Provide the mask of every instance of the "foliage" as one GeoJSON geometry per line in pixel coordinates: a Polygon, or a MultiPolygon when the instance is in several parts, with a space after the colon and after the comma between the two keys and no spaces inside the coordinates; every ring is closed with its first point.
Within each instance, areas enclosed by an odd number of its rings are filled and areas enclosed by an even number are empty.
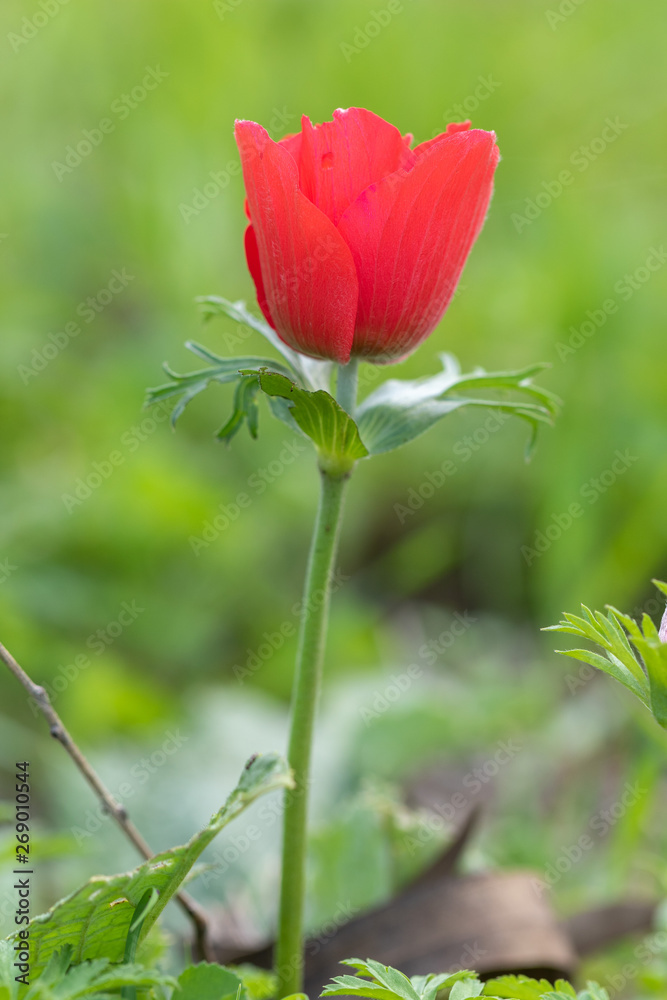
{"type": "Polygon", "coordinates": [[[606,989],[593,982],[588,982],[584,990],[577,992],[572,985],[563,980],[558,980],[553,986],[546,980],[537,980],[522,976],[503,976],[486,982],[483,992],[483,996],[492,996],[504,1000],[609,1000],[609,995],[606,989]]]}
{"type": "Polygon", "coordinates": [[[208,825],[191,839],[188,844],[158,854],[130,872],[113,876],[97,876],[53,906],[48,912],[29,921],[32,975],[38,975],[54,952],[70,947],[73,960],[78,963],[92,958],[104,958],[118,962],[125,954],[129,935],[132,949],[136,948],[140,935],[145,935],[182,884],[197,859],[221,830],[261,795],[293,786],[291,776],[284,759],[275,754],[263,754],[249,761],[237,785],[221,809],[213,816],[208,825]],[[135,923],[140,905],[141,927],[135,923]]]}
{"type": "Polygon", "coordinates": [[[434,1000],[440,991],[450,988],[450,1000],[463,1000],[468,997],[478,996],[480,983],[474,973],[465,970],[454,973],[432,974],[409,978],[397,970],[372,960],[349,959],[342,963],[355,969],[356,975],[344,975],[336,977],[324,989],[321,996],[346,996],[365,997],[371,1000],[434,1000]]]}
{"type": "MultiPolygon", "coordinates": [[[[94,1000],[105,1000],[117,995],[118,990],[159,987],[176,987],[176,980],[159,972],[137,964],[112,964],[109,958],[102,958],[71,965],[73,949],[70,944],[52,952],[47,963],[36,977],[32,978],[28,988],[19,987],[15,979],[14,952],[11,942],[0,940],[0,1000],[16,1000],[20,996],[22,1000],[77,1000],[84,997],[94,1000]]],[[[222,1000],[216,996],[214,1000],[222,1000]]]]}
{"type": "Polygon", "coordinates": [[[173,1000],[236,1000],[249,1000],[240,976],[233,970],[211,963],[200,963],[185,969],[178,978],[178,989],[174,995],[173,1000]]]}
{"type": "MultiPolygon", "coordinates": [[[[667,729],[667,643],[661,642],[656,626],[648,614],[644,613],[640,624],[610,605],[606,615],[598,611],[592,612],[582,604],[583,617],[566,613],[560,624],[548,627],[544,631],[555,631],[572,634],[588,639],[603,650],[602,654],[582,649],[557,650],[562,654],[582,661],[610,675],[634,694],[652,713],[662,727],[667,729]]],[[[667,584],[654,579],[654,585],[667,596],[667,584]]]]}
{"type": "Polygon", "coordinates": [[[532,451],[540,423],[552,424],[560,402],[554,394],[533,384],[533,376],[547,366],[538,365],[515,372],[487,373],[480,369],[462,376],[459,364],[452,356],[442,354],[443,373],[415,380],[390,379],[369,395],[358,408],[357,425],[326,390],[330,380],[330,364],[301,357],[281,342],[269,325],[251,314],[244,304],[209,295],[202,300],[211,315],[222,311],[237,322],[252,327],[280,352],[288,367],[262,358],[223,358],[190,341],[185,346],[210,364],[210,368],[181,375],[164,365],[171,382],[147,391],[147,406],[179,397],[170,417],[173,425],[189,402],[212,383],[235,383],[232,413],[216,435],[228,443],[245,423],[252,438],[257,438],[259,417],[256,394],[261,389],[267,396],[274,415],[293,430],[298,429],[315,443],[321,467],[333,474],[346,474],[357,459],[394,450],[424,433],[445,416],[464,407],[485,408],[524,419],[532,428],[526,455],[532,451]]]}
{"type": "Polygon", "coordinates": [[[546,980],[536,980],[523,976],[504,976],[482,983],[471,971],[461,971],[457,973],[408,977],[397,970],[369,959],[365,961],[351,959],[342,963],[353,967],[357,971],[355,976],[346,975],[337,977],[323,991],[322,996],[348,996],[364,997],[370,1000],[435,1000],[436,996],[444,997],[447,990],[447,1000],[465,1000],[476,997],[486,997],[492,1000],[610,1000],[607,991],[595,983],[589,982],[584,990],[578,993],[570,984],[563,980],[558,980],[553,986],[546,980]]]}
{"type": "Polygon", "coordinates": [[[551,424],[560,403],[554,394],[532,384],[533,376],[548,366],[539,364],[520,371],[489,373],[479,370],[464,376],[457,361],[452,355],[442,354],[443,373],[415,380],[392,379],[384,383],[363,401],[357,413],[360,433],[371,454],[377,454],[392,450],[414,439],[432,427],[443,417],[463,407],[485,408],[516,416],[526,421],[531,426],[531,434],[527,448],[527,455],[532,451],[540,422],[551,424]]]}

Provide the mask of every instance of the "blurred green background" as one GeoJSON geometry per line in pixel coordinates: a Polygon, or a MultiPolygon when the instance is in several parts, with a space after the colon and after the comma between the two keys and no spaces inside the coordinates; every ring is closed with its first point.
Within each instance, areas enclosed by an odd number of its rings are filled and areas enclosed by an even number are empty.
{"type": "MultiPolygon", "coordinates": [[[[524,464],[525,427],[512,423],[485,435],[484,416],[455,414],[412,446],[360,466],[351,487],[340,564],[347,581],[334,598],[321,752],[322,787],[336,801],[357,793],[364,780],[395,780],[440,757],[469,764],[512,733],[532,747],[531,762],[499,781],[500,803],[485,855],[498,863],[548,864],[628,776],[641,771],[657,796],[664,742],[607,681],[573,685],[575,672],[537,631],[581,602],[660,612],[648,580],[667,577],[664,351],[666,106],[663,5],[656,0],[562,3],[404,0],[400,7],[345,0],[246,0],[28,4],[4,0],[0,28],[4,155],[0,163],[1,354],[0,613],[3,640],[36,679],[53,687],[57,708],[112,783],[180,726],[189,739],[131,805],[160,847],[183,837],[217,805],[241,761],[253,751],[283,744],[295,639],[275,640],[299,597],[318,482],[309,452],[267,477],[248,507],[196,555],[190,542],[278,455],[290,433],[264,413],[256,443],[241,434],[227,450],[212,439],[231,404],[227,390],[216,386],[191,405],[175,431],[141,406],[145,387],[161,383],[164,359],[180,371],[198,366],[182,345],[190,337],[220,353],[261,352],[262,343],[222,319],[203,327],[192,299],[211,292],[256,303],[242,253],[243,191],[232,133],[234,117],[254,118],[276,137],[298,129],[302,112],[321,122],[338,106],[367,106],[422,142],[462,116],[497,133],[502,156],[490,214],[450,309],[435,333],[408,362],[386,374],[411,378],[435,371],[438,351],[452,351],[465,368],[503,369],[545,360],[553,365],[540,379],[566,403],[556,427],[542,434],[533,462],[524,464]],[[366,725],[359,711],[414,661],[424,677],[374,725],[366,725]],[[415,512],[401,518],[395,510],[449,457],[458,471],[415,512]],[[476,622],[430,664],[418,649],[450,628],[456,611],[476,622]],[[555,825],[543,789],[555,773],[569,775],[555,825]],[[115,625],[124,603],[134,609],[128,625],[115,625]],[[563,529],[573,502],[584,512],[563,529]]],[[[2,676],[2,757],[32,754],[38,807],[45,827],[62,829],[66,842],[91,801],[49,742],[13,680],[2,676]]],[[[554,892],[597,898],[612,894],[656,846],[645,829],[662,829],[648,797],[641,816],[618,826],[621,847],[604,846],[554,892]]],[[[85,858],[54,865],[45,903],[70,879],[133,857],[111,830],[90,837],[85,858]]]]}

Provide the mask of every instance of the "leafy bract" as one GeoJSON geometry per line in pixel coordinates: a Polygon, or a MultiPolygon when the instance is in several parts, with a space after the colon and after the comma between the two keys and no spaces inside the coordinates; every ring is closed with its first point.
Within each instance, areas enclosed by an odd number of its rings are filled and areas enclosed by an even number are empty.
{"type": "Polygon", "coordinates": [[[552,423],[560,403],[555,395],[533,384],[533,376],[548,366],[542,364],[517,371],[487,373],[480,369],[468,375],[462,375],[458,363],[451,355],[442,354],[443,371],[434,376],[410,381],[393,379],[384,383],[363,401],[356,413],[360,435],[370,453],[375,454],[393,450],[422,434],[446,415],[463,407],[483,407],[524,419],[532,427],[528,451],[533,447],[539,423],[552,423]]]}
{"type": "Polygon", "coordinates": [[[178,890],[201,853],[220,831],[258,797],[276,789],[293,787],[293,781],[287,763],[278,754],[264,754],[251,759],[244,770],[238,784],[222,807],[212,818],[208,825],[183,846],[161,852],[132,871],[114,876],[95,876],[73,893],[57,903],[45,914],[36,917],[29,923],[33,977],[39,975],[53,954],[67,946],[71,946],[73,962],[79,963],[92,959],[104,958],[116,963],[123,959],[129,930],[135,916],[135,909],[153,888],[159,895],[143,919],[141,933],[142,939],[153,925],[168,902],[178,890]]]}
{"type": "MultiPolygon", "coordinates": [[[[173,426],[190,401],[214,382],[222,384],[244,382],[238,371],[243,368],[255,369],[266,366],[294,378],[294,373],[290,368],[270,359],[250,356],[234,358],[222,358],[200,345],[192,342],[186,342],[186,348],[207,362],[209,367],[182,375],[177,373],[165,364],[164,369],[170,379],[169,383],[147,390],[146,405],[150,406],[177,397],[177,402],[171,412],[170,419],[173,426]]],[[[234,414],[217,435],[225,440],[229,440],[240,427],[243,422],[236,413],[241,409],[240,417],[246,415],[240,404],[239,393],[243,394],[246,387],[239,389],[237,385],[234,403],[234,414]]],[[[257,429],[256,420],[252,414],[248,421],[251,434],[256,437],[257,429]]],[[[252,400],[242,400],[249,406],[252,400]]]]}
{"type": "MultiPolygon", "coordinates": [[[[580,660],[608,674],[635,694],[652,713],[662,727],[667,729],[667,644],[660,641],[657,628],[649,616],[644,614],[641,623],[637,623],[629,616],[608,605],[607,614],[597,611],[593,612],[582,604],[582,616],[565,613],[562,621],[543,630],[563,632],[587,639],[602,650],[602,654],[584,649],[556,650],[561,654],[580,660]]],[[[667,584],[654,579],[653,584],[667,596],[667,584]]]]}
{"type": "Polygon", "coordinates": [[[312,440],[318,453],[320,468],[332,475],[345,475],[357,460],[366,456],[368,452],[360,437],[356,423],[327,391],[321,390],[313,392],[301,388],[293,381],[276,371],[261,369],[256,372],[242,370],[241,374],[248,378],[254,375],[261,390],[269,396],[285,400],[292,418],[304,434],[312,440]]]}

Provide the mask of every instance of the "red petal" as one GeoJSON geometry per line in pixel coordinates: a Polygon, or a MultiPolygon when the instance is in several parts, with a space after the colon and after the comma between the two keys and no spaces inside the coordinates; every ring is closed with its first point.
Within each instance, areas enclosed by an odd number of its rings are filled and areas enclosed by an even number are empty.
{"type": "Polygon", "coordinates": [[[470,130],[471,126],[471,120],[466,120],[465,122],[448,124],[445,132],[439,134],[433,138],[422,143],[415,147],[413,151],[416,157],[422,156],[436,144],[442,141],[451,135],[457,132],[465,132],[470,130]]]}
{"type": "Polygon", "coordinates": [[[353,108],[334,112],[333,121],[314,126],[305,115],[302,121],[302,139],[300,151],[300,186],[305,195],[336,224],[345,210],[365,188],[401,168],[411,166],[416,158],[409,148],[410,136],[403,138],[397,128],[366,109],[353,108]]]}
{"type": "Polygon", "coordinates": [[[279,141],[280,145],[289,150],[289,151],[298,164],[299,160],[302,140],[301,132],[283,136],[279,141]]]}
{"type": "Polygon", "coordinates": [[[466,120],[462,122],[457,122],[449,123],[446,128],[446,135],[450,135],[460,131],[467,131],[471,129],[471,120],[466,120]]]}
{"type": "Polygon", "coordinates": [[[353,353],[387,361],[398,359],[416,348],[440,320],[452,296],[468,254],[483,223],[491,195],[493,176],[499,157],[494,133],[477,130],[456,133],[428,142],[411,171],[400,171],[363,192],[342,217],[338,228],[351,249],[359,277],[359,301],[353,353]]]}
{"type": "Polygon", "coordinates": [[[263,297],[259,304],[283,340],[295,349],[311,356],[346,363],[349,359],[353,336],[358,294],[358,283],[350,251],[330,220],[301,193],[298,187],[298,169],[292,154],[283,145],[273,142],[262,127],[252,122],[240,121],[236,123],[236,139],[240,151],[246,190],[256,245],[248,238],[250,246],[251,271],[259,292],[261,286],[263,297]]]}
{"type": "Polygon", "coordinates": [[[275,329],[275,325],[272,319],[266,297],[261,271],[257,241],[253,227],[250,224],[246,229],[244,237],[244,244],[248,268],[255,285],[258,304],[267,322],[275,329]]]}

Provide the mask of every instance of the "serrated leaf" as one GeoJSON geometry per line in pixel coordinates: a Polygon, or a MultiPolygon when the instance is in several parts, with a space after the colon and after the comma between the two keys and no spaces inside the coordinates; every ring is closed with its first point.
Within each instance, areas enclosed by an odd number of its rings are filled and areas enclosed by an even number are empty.
{"type": "MultiPolygon", "coordinates": [[[[463,980],[477,982],[475,974],[464,969],[455,973],[431,974],[409,978],[398,970],[384,965],[371,959],[363,960],[354,958],[341,961],[345,964],[357,970],[358,976],[339,976],[326,986],[321,996],[331,996],[344,995],[366,997],[370,1000],[434,1000],[438,991],[451,987],[463,980]]],[[[469,993],[464,996],[477,996],[479,993],[469,993]]]]}
{"type": "Polygon", "coordinates": [[[132,871],[113,876],[95,876],[73,893],[57,903],[45,914],[33,918],[29,926],[32,951],[32,974],[38,975],[55,951],[71,944],[74,962],[79,963],[89,959],[105,958],[118,963],[123,957],[127,934],[137,906],[147,891],[156,888],[159,898],[144,920],[141,933],[142,938],[149,931],[168,902],[176,892],[203,851],[219,832],[259,796],[280,788],[294,787],[287,763],[278,754],[263,754],[252,759],[245,768],[237,785],[223,806],[212,818],[208,825],[183,846],[162,852],[132,871]]]}
{"type": "Polygon", "coordinates": [[[553,394],[532,384],[532,377],[547,366],[540,365],[514,372],[485,373],[481,370],[468,375],[461,375],[458,363],[450,355],[440,355],[444,371],[435,376],[414,380],[389,380],[368,396],[358,408],[357,413],[360,434],[371,454],[377,454],[397,448],[425,432],[447,414],[466,406],[482,407],[516,416],[527,421],[532,428],[531,443],[541,422],[552,423],[560,403],[553,394]],[[494,390],[497,396],[481,397],[467,395],[467,390],[494,390]],[[508,393],[520,398],[508,399],[508,393]]]}
{"type": "Polygon", "coordinates": [[[269,396],[283,398],[290,408],[291,415],[298,426],[314,443],[318,453],[321,468],[332,475],[343,475],[350,471],[356,461],[369,453],[362,441],[356,424],[329,393],[322,390],[311,392],[302,388],[282,374],[271,370],[261,369],[257,372],[243,371],[244,376],[255,375],[263,392],[269,396]]]}
{"type": "MultiPolygon", "coordinates": [[[[608,674],[632,691],[652,713],[662,727],[667,729],[667,643],[661,642],[657,628],[650,616],[644,613],[640,625],[627,615],[612,606],[607,606],[607,614],[598,611],[594,613],[582,604],[583,618],[567,613],[558,625],[548,627],[545,631],[556,631],[583,636],[603,649],[604,655],[581,649],[556,651],[561,654],[583,661],[608,674]]],[[[667,594],[667,585],[654,579],[654,583],[661,592],[667,594]]]]}
{"type": "Polygon", "coordinates": [[[223,1000],[239,996],[244,1000],[248,1000],[242,980],[234,971],[216,964],[203,962],[187,967],[178,978],[179,992],[175,994],[173,1000],[223,1000]]]}
{"type": "Polygon", "coordinates": [[[353,996],[366,997],[370,1000],[396,1000],[396,996],[392,991],[374,984],[367,980],[352,976],[336,976],[322,991],[321,996],[353,996]]]}
{"type": "Polygon", "coordinates": [[[419,996],[415,990],[409,978],[399,971],[391,967],[385,966],[380,963],[373,960],[368,960],[367,967],[377,982],[393,992],[404,1000],[420,1000],[419,996]]]}
{"type": "Polygon", "coordinates": [[[465,980],[459,980],[451,989],[448,1000],[470,1000],[481,995],[484,984],[477,978],[473,978],[465,980]]]}

